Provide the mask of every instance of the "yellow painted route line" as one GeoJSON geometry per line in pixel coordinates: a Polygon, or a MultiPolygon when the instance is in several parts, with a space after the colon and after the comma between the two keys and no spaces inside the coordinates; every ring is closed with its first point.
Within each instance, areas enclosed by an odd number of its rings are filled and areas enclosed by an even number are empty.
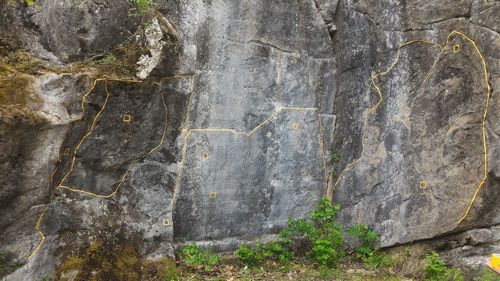
{"type": "Polygon", "coordinates": [[[138,158],[132,162],[121,177],[114,191],[107,195],[103,195],[90,192],[84,190],[78,189],[63,185],[60,184],[58,188],[61,188],[69,190],[73,192],[77,192],[96,197],[105,199],[110,198],[117,194],[120,188],[124,182],[130,171],[140,160],[145,158],[154,153],[163,143],[166,135],[168,124],[167,120],[168,116],[167,108],[165,100],[162,93],[161,95],[162,102],[165,112],[165,121],[162,135],[159,143],[153,148],[144,155],[138,158]]]}
{"type": "Polygon", "coordinates": [[[454,31],[448,36],[446,44],[448,44],[451,38],[454,34],[461,36],[471,44],[476,52],[479,56],[481,60],[483,68],[484,77],[484,81],[486,85],[487,90],[486,97],[486,101],[482,121],[482,137],[483,141],[484,163],[484,173],[482,178],[480,182],[477,186],[473,196],[470,200],[467,208],[462,217],[458,221],[455,228],[459,226],[468,215],[479,193],[488,177],[488,163],[487,130],[486,126],[489,109],[491,94],[491,89],[489,81],[489,74],[486,60],[474,40],[462,33],[457,31],[454,31]]]}
{"type": "Polygon", "coordinates": [[[333,200],[333,194],[340,181],[348,170],[350,169],[363,158],[364,151],[365,147],[364,143],[366,127],[369,115],[377,110],[383,99],[384,101],[382,92],[375,80],[389,73],[395,66],[399,60],[401,49],[415,43],[420,43],[432,45],[439,48],[440,52],[423,81],[424,84],[428,79],[435,68],[438,62],[441,58],[444,52],[445,48],[449,47],[450,42],[453,36],[456,35],[460,36],[469,42],[481,59],[484,73],[484,80],[487,89],[485,106],[482,121],[482,133],[484,156],[484,174],[480,182],[476,187],[474,195],[469,201],[468,206],[463,215],[455,225],[454,229],[459,226],[462,221],[467,217],[477,197],[487,178],[488,161],[487,156],[488,152],[487,147],[487,134],[486,125],[489,108],[491,94],[491,90],[489,82],[489,74],[487,68],[487,64],[485,59],[474,40],[467,36],[463,33],[458,31],[452,31],[447,37],[446,41],[442,46],[436,43],[426,40],[414,40],[403,43],[397,49],[394,61],[386,70],[372,75],[371,80],[372,85],[380,99],[377,102],[365,112],[364,121],[361,133],[361,143],[362,149],[359,157],[345,166],[338,178],[333,187],[331,200],[333,200]]]}
{"type": "MultiPolygon", "coordinates": [[[[98,81],[104,81],[105,85],[105,90],[106,96],[103,105],[92,121],[90,129],[87,132],[82,138],[73,152],[72,162],[69,170],[59,184],[58,189],[62,188],[67,190],[105,199],[113,197],[119,190],[130,171],[138,161],[152,154],[163,144],[166,134],[168,126],[168,111],[165,99],[163,93],[161,93],[162,102],[165,113],[165,121],[162,135],[159,143],[146,154],[132,162],[122,176],[114,191],[108,195],[102,195],[61,185],[63,182],[71,172],[74,166],[77,151],[83,142],[92,132],[95,127],[99,115],[104,111],[109,95],[107,84],[108,81],[114,81],[130,83],[141,83],[141,81],[129,79],[109,78],[98,78],[93,81],[92,85],[82,98],[82,117],[79,119],[72,122],[83,120],[84,116],[85,110],[85,100],[87,97],[94,89],[98,81]]],[[[41,240],[27,259],[30,260],[39,250],[43,244],[46,238],[41,229],[40,225],[47,210],[50,203],[43,208],[40,216],[35,225],[35,229],[41,238],[41,240]]],[[[51,175],[51,187],[52,185],[54,175],[59,167],[57,167],[51,175]]]]}
{"type": "MultiPolygon", "coordinates": [[[[92,132],[97,122],[98,118],[105,108],[110,94],[109,94],[106,80],[104,80],[104,87],[106,95],[102,106],[98,112],[92,120],[90,128],[87,132],[81,139],[74,150],[73,150],[71,163],[69,169],[62,179],[58,185],[57,189],[61,188],[64,182],[71,173],[74,167],[76,160],[76,154],[80,147],[84,141],[92,132]]],[[[85,102],[86,98],[93,90],[97,84],[97,80],[95,80],[93,85],[90,91],[85,94],[82,99],[82,120],[85,112],[85,102]]]]}
{"type": "MultiPolygon", "coordinates": [[[[319,139],[320,137],[320,154],[322,158],[324,175],[323,176],[323,192],[324,194],[326,181],[325,177],[327,173],[326,168],[326,163],[323,156],[324,155],[322,141],[322,134],[321,123],[319,119],[321,118],[318,108],[292,107],[282,107],[279,108],[263,121],[251,130],[249,131],[238,131],[233,129],[221,128],[196,128],[185,130],[187,129],[182,129],[185,133],[183,146],[181,156],[180,164],[179,164],[177,176],[174,188],[173,198],[171,201],[170,208],[173,213],[173,207],[176,201],[176,199],[180,190],[180,183],[184,168],[186,153],[187,155],[187,148],[189,141],[189,139],[192,133],[212,132],[221,133],[228,133],[240,136],[249,137],[253,134],[259,129],[266,125],[275,119],[281,112],[286,111],[316,111],[319,122],[318,124],[320,132],[319,139]]],[[[189,121],[187,118],[184,123],[187,125],[189,121]]]]}
{"type": "Polygon", "coordinates": [[[395,59],[388,68],[384,71],[372,75],[371,80],[372,85],[379,98],[375,104],[365,111],[364,116],[364,120],[363,125],[361,131],[361,149],[360,156],[356,159],[345,166],[345,167],[339,175],[332,189],[330,201],[332,201],[335,190],[337,186],[347,171],[360,161],[363,157],[364,152],[365,148],[365,135],[367,123],[369,115],[375,112],[378,107],[384,99],[381,90],[374,80],[389,73],[395,66],[399,60],[401,51],[401,49],[415,43],[430,44],[430,45],[439,46],[439,45],[426,40],[413,40],[404,43],[399,46],[396,51],[395,59]]]}

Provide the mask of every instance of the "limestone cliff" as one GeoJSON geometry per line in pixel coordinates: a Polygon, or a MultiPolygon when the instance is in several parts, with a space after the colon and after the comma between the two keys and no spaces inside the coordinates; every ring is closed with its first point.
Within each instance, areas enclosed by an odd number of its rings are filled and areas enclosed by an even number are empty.
{"type": "Polygon", "coordinates": [[[469,0],[387,1],[321,0],[278,1],[264,0],[220,0],[160,1],[157,6],[139,14],[128,0],[37,0],[32,4],[0,0],[0,218],[0,250],[11,254],[22,265],[5,280],[38,280],[54,271],[66,258],[82,252],[93,243],[127,244],[144,257],[170,256],[175,245],[189,240],[212,245],[221,250],[229,249],[243,241],[274,234],[290,218],[306,217],[323,195],[342,205],[340,219],[343,224],[365,223],[380,232],[385,247],[454,234],[452,251],[469,251],[471,256],[487,255],[500,248],[500,166],[499,79],[500,71],[500,1],[469,0]]]}

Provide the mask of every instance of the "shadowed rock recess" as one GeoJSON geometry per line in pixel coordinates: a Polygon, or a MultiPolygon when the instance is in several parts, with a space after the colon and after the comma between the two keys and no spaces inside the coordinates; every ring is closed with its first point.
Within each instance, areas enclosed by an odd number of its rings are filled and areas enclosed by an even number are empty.
{"type": "Polygon", "coordinates": [[[477,265],[482,257],[500,251],[500,76],[500,2],[486,0],[375,1],[361,0],[218,0],[162,1],[162,6],[137,14],[128,0],[37,0],[33,3],[0,0],[0,249],[21,265],[4,280],[39,280],[52,273],[68,257],[84,254],[89,245],[112,243],[114,248],[131,249],[147,259],[173,255],[174,246],[193,240],[226,251],[242,242],[275,234],[291,218],[305,218],[323,195],[342,206],[339,218],[343,225],[365,223],[381,234],[383,247],[448,236],[456,242],[446,246],[446,256],[467,255],[467,259],[453,259],[460,265],[477,265]],[[332,163],[333,152],[341,157],[332,163]]]}

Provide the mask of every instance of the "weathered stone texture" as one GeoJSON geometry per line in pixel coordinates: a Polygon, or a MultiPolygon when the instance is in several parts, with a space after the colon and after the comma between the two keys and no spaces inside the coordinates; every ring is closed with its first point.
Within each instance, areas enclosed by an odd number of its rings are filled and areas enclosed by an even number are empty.
{"type": "MultiPolygon", "coordinates": [[[[357,163],[348,167],[336,186],[335,201],[344,205],[340,219],[346,223],[356,222],[372,225],[383,234],[383,245],[387,246],[431,237],[456,229],[456,224],[464,214],[484,174],[484,157],[482,135],[482,120],[485,109],[487,90],[482,61],[474,46],[475,43],[483,55],[488,66],[488,79],[491,85],[498,83],[498,61],[496,57],[500,37],[490,29],[475,25],[459,15],[474,17],[480,9],[469,11],[471,3],[431,3],[412,10],[412,5],[393,4],[371,5],[361,2],[342,1],[337,20],[336,50],[352,49],[349,55],[340,57],[338,88],[335,113],[337,117],[333,148],[342,152],[342,159],[337,166],[340,173],[347,164],[359,159],[357,163]],[[384,97],[378,107],[369,113],[363,136],[364,115],[379,99],[370,82],[372,73],[384,71],[395,61],[397,48],[402,43],[415,39],[428,39],[443,46],[452,30],[460,31],[474,40],[474,44],[458,34],[450,38],[449,45],[439,57],[440,49],[424,43],[412,44],[404,48],[392,71],[376,80],[384,97]],[[360,32],[371,35],[366,37],[348,36],[360,32]],[[428,80],[423,80],[439,56],[428,80]],[[453,47],[456,43],[460,45],[459,53],[454,53],[453,47]],[[424,190],[420,188],[421,180],[428,184],[424,190]],[[444,8],[453,4],[453,10],[444,8]]],[[[461,227],[497,224],[499,220],[497,207],[498,195],[497,166],[494,154],[497,136],[492,133],[498,125],[494,120],[498,99],[493,85],[486,123],[488,154],[488,179],[461,227]]],[[[492,4],[482,9],[494,9],[496,4],[492,4]]]]}
{"type": "MultiPolygon", "coordinates": [[[[17,81],[21,91],[0,84],[0,212],[0,250],[14,253],[17,260],[26,263],[6,280],[37,280],[53,271],[63,258],[80,253],[90,242],[117,237],[134,244],[145,257],[171,256],[174,244],[191,240],[228,250],[234,243],[275,233],[290,218],[306,217],[324,193],[343,206],[339,218],[344,225],[359,223],[370,225],[382,234],[383,247],[463,231],[448,252],[483,256],[498,248],[497,226],[500,222],[500,137],[500,78],[498,1],[448,1],[258,0],[245,1],[213,0],[168,1],[158,10],[163,16],[154,30],[155,54],[144,58],[149,76],[138,84],[118,77],[106,79],[74,69],[66,73],[21,74],[0,69],[1,81],[17,81]],[[464,222],[457,226],[484,175],[483,118],[486,109],[487,178],[464,222]],[[26,261],[41,239],[34,226],[43,212],[40,228],[46,239],[34,257],[26,261]],[[484,70],[479,50],[485,59],[491,91],[488,107],[484,70]],[[175,29],[175,35],[160,34],[166,18],[175,29]],[[330,163],[331,152],[340,153],[340,162],[330,163]],[[436,43],[415,42],[397,50],[402,43],[417,39],[436,43]],[[371,78],[383,97],[380,102],[371,78]],[[122,120],[126,114],[132,116],[129,122],[122,120]],[[373,78],[376,73],[388,72],[373,78]]],[[[135,40],[138,17],[128,17],[129,2],[100,0],[72,1],[38,0],[34,6],[0,7],[0,54],[20,48],[59,64],[107,53],[121,43],[135,40]]],[[[463,262],[474,265],[475,257],[463,262]]]]}

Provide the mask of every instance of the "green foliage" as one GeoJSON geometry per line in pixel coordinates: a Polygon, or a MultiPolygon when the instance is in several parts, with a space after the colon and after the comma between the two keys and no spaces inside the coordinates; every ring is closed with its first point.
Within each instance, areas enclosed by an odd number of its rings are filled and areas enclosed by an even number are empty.
{"type": "Polygon", "coordinates": [[[261,254],[257,250],[250,247],[246,245],[242,245],[236,250],[235,254],[242,263],[247,266],[251,267],[256,266],[262,262],[263,258],[261,254]]]}
{"type": "Polygon", "coordinates": [[[356,256],[358,258],[370,269],[389,266],[391,264],[391,260],[384,254],[380,253],[380,249],[378,243],[380,236],[375,230],[369,228],[362,224],[355,226],[350,226],[347,231],[349,235],[353,237],[358,239],[358,245],[355,250],[356,256]]]}
{"type": "Polygon", "coordinates": [[[500,281],[500,275],[498,275],[492,271],[488,269],[484,269],[480,274],[480,276],[475,277],[474,276],[473,281],[500,281]]]}
{"type": "Polygon", "coordinates": [[[341,225],[335,223],[335,219],[337,214],[340,209],[340,205],[336,204],[332,205],[328,199],[322,198],[318,204],[317,208],[311,213],[311,222],[304,219],[293,220],[289,220],[287,228],[280,232],[279,236],[283,239],[288,239],[287,241],[291,241],[290,239],[298,239],[307,241],[311,246],[306,255],[322,266],[334,266],[344,254],[343,247],[343,237],[341,225]]]}
{"type": "Polygon", "coordinates": [[[336,228],[338,225],[334,221],[338,212],[340,209],[340,205],[336,204],[332,205],[328,199],[323,197],[320,201],[315,211],[312,212],[311,217],[313,223],[315,227],[321,231],[329,230],[332,227],[336,228]]]}
{"type": "Polygon", "coordinates": [[[340,161],[341,157],[340,152],[334,149],[332,149],[331,154],[331,162],[332,166],[333,166],[331,171],[332,177],[335,181],[337,179],[338,175],[337,168],[338,170],[337,163],[340,161]]]}
{"type": "Polygon", "coordinates": [[[282,264],[288,264],[289,262],[293,257],[293,253],[287,248],[283,245],[279,243],[275,242],[270,242],[272,243],[262,244],[259,248],[264,258],[265,259],[269,259],[274,260],[281,263],[282,264]]]}
{"type": "Polygon", "coordinates": [[[344,256],[343,245],[344,238],[342,233],[342,229],[340,225],[335,223],[335,219],[337,214],[340,209],[340,205],[336,204],[332,205],[328,199],[322,197],[315,211],[312,212],[311,217],[314,227],[319,234],[317,237],[312,236],[310,237],[315,238],[312,242],[312,247],[310,255],[319,265],[326,266],[333,266],[344,256]]]}
{"type": "Polygon", "coordinates": [[[50,277],[46,275],[45,275],[42,280],[43,281],[51,281],[54,280],[50,277]]]}
{"type": "Polygon", "coordinates": [[[378,251],[373,251],[375,252],[370,253],[370,255],[362,260],[366,267],[370,268],[368,269],[373,269],[387,267],[391,265],[392,261],[390,257],[378,251]]]}
{"type": "Polygon", "coordinates": [[[286,265],[294,257],[295,253],[290,250],[294,241],[300,240],[308,242],[304,244],[310,245],[306,255],[322,266],[334,266],[340,258],[344,256],[342,227],[334,222],[337,214],[340,209],[340,205],[331,205],[328,199],[322,198],[317,207],[311,214],[311,222],[305,219],[289,220],[287,228],[281,231],[278,236],[281,240],[277,242],[259,245],[253,248],[246,245],[241,246],[235,253],[242,263],[249,266],[254,266],[259,264],[264,260],[273,260],[286,265]]]}
{"type": "Polygon", "coordinates": [[[348,234],[359,239],[362,244],[361,245],[363,246],[370,247],[380,238],[378,233],[362,224],[355,226],[350,226],[348,230],[348,234]]]}
{"type": "Polygon", "coordinates": [[[308,237],[310,238],[319,236],[319,232],[311,223],[304,219],[296,219],[298,220],[289,219],[287,228],[281,231],[278,236],[283,239],[289,238],[292,237],[302,237],[300,238],[308,237]]]}
{"type": "Polygon", "coordinates": [[[213,267],[221,262],[219,255],[215,253],[210,249],[204,250],[198,246],[193,243],[193,244],[184,247],[182,251],[182,255],[186,264],[198,267],[202,267],[206,271],[211,271],[213,267]]]}
{"type": "Polygon", "coordinates": [[[129,0],[129,1],[132,5],[132,7],[129,12],[133,15],[141,15],[147,13],[148,11],[154,4],[153,0],[129,0]]]}
{"type": "Polygon", "coordinates": [[[341,156],[339,152],[335,150],[332,150],[331,155],[331,163],[334,164],[339,162],[341,158],[341,156]]]}
{"type": "Polygon", "coordinates": [[[280,263],[286,265],[292,260],[294,256],[293,252],[286,247],[287,241],[280,243],[276,242],[272,242],[264,244],[259,244],[254,247],[247,245],[243,245],[238,248],[235,253],[241,263],[247,266],[252,267],[256,266],[260,264],[266,260],[272,260],[280,263]]]}
{"type": "Polygon", "coordinates": [[[338,244],[338,239],[319,238],[313,241],[313,245],[309,256],[316,261],[319,265],[324,266],[334,266],[344,255],[342,248],[338,244]]]}
{"type": "Polygon", "coordinates": [[[433,251],[426,256],[425,270],[426,276],[426,281],[463,281],[464,279],[461,273],[458,269],[454,268],[450,268],[446,267],[443,261],[439,257],[438,253],[433,251]]]}
{"type": "Polygon", "coordinates": [[[117,60],[116,59],[113,54],[107,54],[94,61],[95,64],[103,65],[112,63],[117,60]]]}

